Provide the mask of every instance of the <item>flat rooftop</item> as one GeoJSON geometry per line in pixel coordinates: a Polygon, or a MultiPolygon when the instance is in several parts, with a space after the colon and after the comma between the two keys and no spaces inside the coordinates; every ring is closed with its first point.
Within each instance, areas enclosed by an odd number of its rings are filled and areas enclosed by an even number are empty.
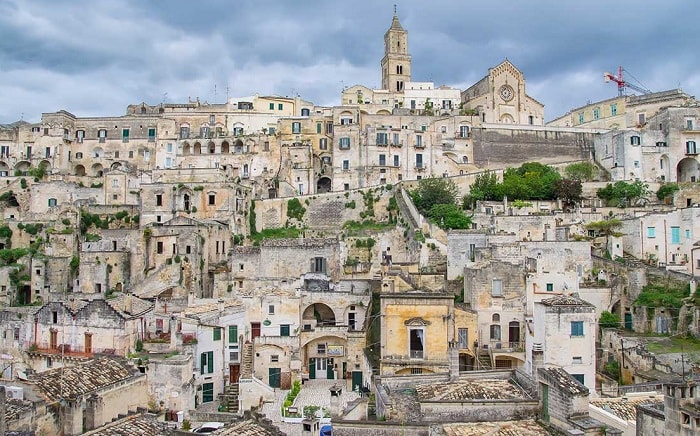
{"type": "Polygon", "coordinates": [[[490,435],[508,436],[523,435],[527,436],[536,435],[551,435],[551,433],[534,420],[520,420],[518,421],[482,422],[445,424],[442,428],[443,432],[446,436],[490,435]]]}

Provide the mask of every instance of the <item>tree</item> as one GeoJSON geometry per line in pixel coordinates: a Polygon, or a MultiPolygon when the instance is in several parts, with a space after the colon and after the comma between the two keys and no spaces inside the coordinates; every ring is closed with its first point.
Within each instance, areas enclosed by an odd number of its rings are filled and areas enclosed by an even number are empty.
{"type": "Polygon", "coordinates": [[[602,311],[599,321],[599,326],[602,328],[620,328],[621,322],[619,316],[608,311],[602,311]]]}
{"type": "Polygon", "coordinates": [[[535,162],[527,162],[516,168],[510,168],[504,173],[503,180],[503,195],[510,199],[533,200],[549,200],[555,198],[554,191],[554,182],[562,177],[559,174],[554,168],[535,162]]]}
{"type": "Polygon", "coordinates": [[[623,181],[619,181],[612,184],[607,184],[606,187],[597,190],[597,196],[605,201],[610,205],[621,207],[625,207],[639,201],[644,199],[649,194],[648,185],[640,181],[637,181],[630,183],[623,181]]]}
{"type": "Polygon", "coordinates": [[[470,186],[470,193],[463,198],[463,208],[473,207],[477,201],[492,200],[502,200],[502,190],[497,176],[494,172],[486,171],[476,176],[475,180],[470,186]]]}
{"type": "Polygon", "coordinates": [[[618,237],[624,235],[618,231],[622,226],[622,221],[615,218],[611,218],[600,221],[596,221],[588,223],[585,227],[589,230],[593,230],[597,233],[602,234],[606,238],[606,253],[609,258],[609,251],[608,253],[607,248],[609,245],[609,239],[611,236],[618,237]]]}
{"type": "Polygon", "coordinates": [[[592,180],[595,170],[595,166],[590,162],[581,162],[568,165],[565,169],[565,174],[567,178],[580,181],[588,181],[592,180]]]}
{"type": "Polygon", "coordinates": [[[418,188],[411,193],[412,200],[420,212],[425,215],[435,204],[455,204],[457,196],[458,190],[457,186],[451,179],[430,177],[419,181],[418,188]]]}
{"type": "Polygon", "coordinates": [[[671,197],[680,189],[677,183],[666,183],[661,185],[657,191],[656,196],[659,200],[663,200],[668,197],[671,197]]]}
{"type": "Polygon", "coordinates": [[[471,228],[472,221],[472,217],[464,214],[460,208],[453,204],[435,204],[428,212],[428,217],[440,227],[444,229],[467,229],[471,228]]]}
{"type": "Polygon", "coordinates": [[[567,208],[582,200],[582,184],[580,180],[568,179],[559,179],[554,182],[554,186],[555,196],[563,201],[567,208]]]}

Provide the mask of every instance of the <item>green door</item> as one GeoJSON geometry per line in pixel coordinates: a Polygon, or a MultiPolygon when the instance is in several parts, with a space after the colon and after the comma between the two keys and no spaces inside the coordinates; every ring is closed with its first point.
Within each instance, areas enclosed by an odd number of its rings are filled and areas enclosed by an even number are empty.
{"type": "Polygon", "coordinates": [[[625,313],[624,317],[624,321],[625,329],[630,330],[632,330],[632,314],[630,313],[625,313]]]}
{"type": "Polygon", "coordinates": [[[542,411],[542,418],[545,422],[549,422],[548,396],[548,385],[543,384],[542,387],[543,406],[542,411]]]}
{"type": "Polygon", "coordinates": [[[280,388],[281,380],[281,368],[269,368],[269,386],[273,388],[280,388]]]}
{"type": "Polygon", "coordinates": [[[363,375],[361,371],[353,371],[352,374],[352,390],[358,393],[363,386],[363,375]]]}
{"type": "Polygon", "coordinates": [[[309,358],[309,379],[315,379],[316,377],[315,371],[316,369],[316,363],[315,358],[309,358]]]}
{"type": "Polygon", "coordinates": [[[327,361],[326,378],[330,380],[334,379],[334,359],[332,358],[328,358],[327,361]]]}

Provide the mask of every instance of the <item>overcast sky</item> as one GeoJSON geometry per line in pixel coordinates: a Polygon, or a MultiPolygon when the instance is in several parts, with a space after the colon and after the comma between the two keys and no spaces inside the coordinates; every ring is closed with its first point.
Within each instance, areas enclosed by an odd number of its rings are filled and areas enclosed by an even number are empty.
{"type": "Polygon", "coordinates": [[[297,95],[321,105],[339,105],[341,88],[359,83],[372,87],[381,86],[380,61],[383,54],[383,35],[391,23],[394,2],[403,27],[409,31],[409,50],[413,58],[412,79],[465,89],[487,74],[487,70],[508,57],[525,75],[528,94],[544,104],[547,121],[588,102],[616,96],[616,85],[602,82],[603,71],[616,71],[620,64],[647,88],[658,91],[680,87],[691,95],[700,95],[700,57],[697,50],[698,27],[695,3],[684,0],[497,1],[441,0],[159,0],[0,0],[0,123],[40,120],[41,113],[64,109],[78,116],[112,116],[124,114],[127,105],[144,101],[149,104],[186,102],[189,97],[223,104],[227,96],[259,94],[297,95]]]}

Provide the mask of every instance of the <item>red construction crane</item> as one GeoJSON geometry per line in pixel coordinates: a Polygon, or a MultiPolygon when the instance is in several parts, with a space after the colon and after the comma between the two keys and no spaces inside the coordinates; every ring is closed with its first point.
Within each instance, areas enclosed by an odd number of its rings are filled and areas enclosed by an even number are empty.
{"type": "Polygon", "coordinates": [[[611,73],[607,72],[604,73],[604,79],[606,83],[612,81],[618,84],[618,96],[626,95],[626,88],[629,88],[643,94],[650,94],[652,91],[642,86],[636,85],[628,82],[624,80],[623,75],[623,71],[626,71],[620,65],[617,76],[611,73]]]}

